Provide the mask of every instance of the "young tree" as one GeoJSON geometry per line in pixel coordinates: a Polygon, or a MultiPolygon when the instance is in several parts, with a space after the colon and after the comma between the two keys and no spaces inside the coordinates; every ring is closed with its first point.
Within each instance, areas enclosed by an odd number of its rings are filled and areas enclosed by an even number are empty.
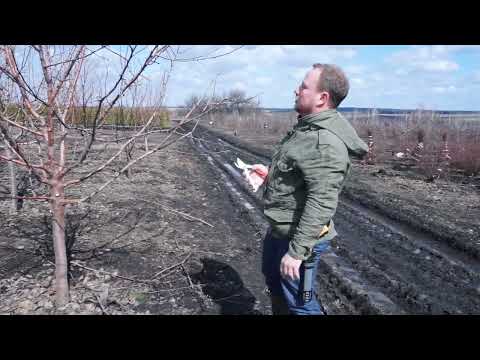
{"type": "Polygon", "coordinates": [[[50,209],[55,260],[56,305],[60,306],[69,301],[68,268],[68,251],[65,239],[66,217],[66,205],[89,201],[134,164],[149,155],[170,145],[179,139],[177,129],[189,121],[196,120],[221,103],[208,101],[198,113],[198,103],[169,131],[168,136],[159,144],[136,158],[128,158],[126,164],[101,186],[81,198],[68,197],[67,189],[76,186],[102,171],[138,139],[158,130],[149,130],[161,107],[169,77],[178,53],[172,46],[127,46],[124,51],[113,47],[103,46],[92,48],[85,46],[0,46],[0,71],[3,89],[8,89],[8,97],[1,91],[0,102],[0,131],[10,153],[0,154],[0,160],[27,169],[47,190],[34,196],[20,196],[12,193],[11,199],[48,201],[50,209]],[[129,95],[138,103],[142,102],[135,93],[134,88],[146,80],[145,70],[161,60],[167,61],[171,66],[164,73],[161,83],[161,97],[134,133],[114,141],[121,141],[118,151],[100,166],[86,174],[81,174],[78,170],[82,168],[119,101],[129,95]],[[96,78],[92,78],[92,67],[88,63],[101,54],[112,56],[108,63],[116,63],[117,69],[113,66],[104,69],[96,78]],[[22,136],[15,137],[13,129],[22,136]],[[73,151],[74,157],[69,156],[73,151]]]}

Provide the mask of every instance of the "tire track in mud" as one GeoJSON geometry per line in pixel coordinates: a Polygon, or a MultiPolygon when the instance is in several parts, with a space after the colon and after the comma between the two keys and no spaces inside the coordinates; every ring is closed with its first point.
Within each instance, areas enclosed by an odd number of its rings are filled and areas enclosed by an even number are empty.
{"type": "Polygon", "coordinates": [[[341,256],[350,260],[361,273],[364,278],[378,287],[408,313],[413,314],[451,314],[480,313],[480,305],[476,288],[476,284],[480,284],[479,273],[469,269],[463,264],[452,260],[434,249],[424,246],[415,239],[407,237],[375,221],[357,209],[343,203],[339,206],[336,216],[340,235],[337,241],[337,253],[341,256]]]}
{"type": "MultiPolygon", "coordinates": [[[[325,254],[321,260],[321,267],[325,270],[322,274],[319,292],[320,299],[327,312],[331,314],[390,314],[403,313],[393,302],[380,292],[364,282],[357,271],[351,267],[343,260],[334,254],[325,254]]],[[[212,170],[221,176],[230,195],[231,201],[238,206],[246,208],[246,214],[249,222],[258,230],[265,234],[268,224],[260,209],[260,196],[251,192],[241,177],[226,161],[224,157],[216,155],[224,152],[208,151],[206,144],[211,145],[215,142],[196,139],[191,142],[196,150],[207,156],[207,160],[212,166],[212,170]],[[229,180],[226,174],[221,172],[220,167],[233,178],[237,186],[242,189],[243,194],[240,194],[229,180]],[[251,198],[257,206],[253,208],[246,199],[244,194],[251,198]]],[[[239,151],[244,155],[249,155],[243,151],[239,151]]]]}
{"type": "MultiPolygon", "coordinates": [[[[430,234],[408,224],[396,222],[381,212],[366,208],[352,199],[342,196],[334,219],[340,235],[333,241],[332,251],[321,258],[318,280],[319,297],[329,314],[480,314],[480,264],[470,255],[433,238],[430,234]]],[[[226,135],[219,137],[208,129],[201,127],[192,141],[193,147],[209,155],[211,165],[223,170],[225,182],[234,188],[241,188],[243,200],[234,200],[238,195],[232,195],[232,200],[240,203],[248,198],[255,209],[249,209],[250,219],[258,228],[265,229],[267,224],[261,213],[261,188],[255,195],[231,166],[237,156],[250,163],[260,162],[269,166],[269,154],[255,149],[254,153],[248,151],[248,144],[242,144],[236,139],[231,143],[226,135]]]]}

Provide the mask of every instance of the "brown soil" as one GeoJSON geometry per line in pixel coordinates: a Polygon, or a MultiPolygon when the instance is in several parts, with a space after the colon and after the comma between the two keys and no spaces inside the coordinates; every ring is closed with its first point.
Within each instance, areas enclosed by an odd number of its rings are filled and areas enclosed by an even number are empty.
{"type": "MultiPolygon", "coordinates": [[[[369,293],[380,293],[396,304],[393,312],[419,314],[480,313],[480,267],[478,261],[480,253],[480,183],[478,179],[458,176],[451,179],[431,179],[414,168],[399,170],[396,164],[362,165],[359,161],[354,161],[353,171],[345,187],[334,219],[340,235],[334,241],[334,252],[343,265],[355,271],[369,293]]],[[[345,290],[348,286],[340,284],[328,267],[323,266],[324,272],[320,271],[320,296],[331,313],[371,313],[375,310],[361,304],[361,295],[345,290]]],[[[225,158],[234,159],[237,155],[251,162],[257,161],[269,164],[261,155],[271,155],[272,145],[280,138],[264,133],[249,134],[240,132],[234,137],[231,132],[213,130],[216,134],[236,145],[225,158]],[[259,156],[255,159],[242,150],[248,150],[259,156]]]]}
{"type": "MultiPolygon", "coordinates": [[[[242,211],[233,205],[219,180],[213,176],[204,160],[195,153],[187,141],[182,140],[163,152],[156,153],[133,168],[133,177],[122,176],[89,204],[69,207],[69,236],[76,237],[72,261],[92,270],[71,264],[71,289],[72,301],[64,309],[54,309],[53,304],[52,264],[47,261],[53,262],[48,211],[46,203],[27,202],[17,215],[9,215],[6,201],[0,201],[0,312],[11,314],[79,313],[84,314],[106,313],[197,314],[249,314],[269,312],[260,276],[259,247],[261,234],[255,234],[248,222],[243,221],[242,211]],[[183,265],[175,266],[186,259],[183,265]]],[[[103,183],[112,172],[106,171],[70,193],[75,196],[103,183]]],[[[100,160],[106,158],[107,153],[97,151],[87,167],[98,166],[100,160]]]]}
{"type": "MultiPolygon", "coordinates": [[[[182,140],[163,152],[157,153],[135,166],[131,178],[122,176],[90,203],[68,208],[69,219],[68,236],[75,239],[70,276],[72,302],[60,310],[53,306],[52,255],[50,221],[46,204],[28,201],[17,215],[9,215],[7,201],[0,201],[0,313],[9,314],[102,314],[269,314],[270,310],[260,269],[260,258],[262,233],[247,212],[232,200],[222,180],[202,155],[195,151],[188,140],[182,140]]],[[[379,292],[391,299],[402,313],[480,313],[480,273],[477,264],[480,253],[480,197],[478,180],[465,178],[454,181],[436,180],[432,182],[413,171],[397,171],[386,165],[363,166],[356,162],[351,176],[346,185],[335,219],[340,235],[335,241],[334,251],[341,261],[357,271],[372,293],[379,292]],[[404,224],[411,231],[418,231],[421,235],[404,234],[391,228],[404,224]]],[[[233,161],[238,155],[248,162],[258,161],[266,164],[273,145],[280,137],[265,133],[230,135],[223,136],[251,154],[229,150],[212,137],[206,138],[226,161],[233,161]]],[[[330,314],[369,313],[369,309],[347,293],[328,271],[320,271],[320,297],[330,314]]],[[[116,164],[69,194],[75,197],[101,185],[120,164],[116,164]]],[[[112,150],[97,150],[86,167],[95,168],[112,150]]],[[[6,180],[6,166],[0,167],[0,181],[6,180]]]]}

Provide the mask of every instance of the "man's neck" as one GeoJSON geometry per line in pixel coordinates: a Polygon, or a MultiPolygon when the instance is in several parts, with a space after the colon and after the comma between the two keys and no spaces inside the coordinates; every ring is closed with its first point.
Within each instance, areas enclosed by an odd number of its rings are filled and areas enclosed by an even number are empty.
{"type": "Polygon", "coordinates": [[[299,119],[308,115],[316,114],[319,113],[330,110],[335,110],[332,108],[327,107],[323,107],[318,109],[317,109],[311,112],[302,114],[300,113],[298,113],[297,119],[299,119]]]}

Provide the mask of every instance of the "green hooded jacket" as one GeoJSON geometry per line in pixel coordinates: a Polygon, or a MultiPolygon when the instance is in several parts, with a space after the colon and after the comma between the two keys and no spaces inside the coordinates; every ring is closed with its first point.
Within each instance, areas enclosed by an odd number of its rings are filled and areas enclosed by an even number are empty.
{"type": "Polygon", "coordinates": [[[305,260],[311,255],[313,247],[319,242],[333,239],[337,235],[332,219],[336,210],[340,193],[351,166],[349,155],[361,157],[366,154],[368,147],[345,118],[335,108],[299,118],[298,122],[281,141],[272,157],[272,161],[266,181],[263,195],[264,213],[269,220],[272,227],[273,235],[290,238],[289,253],[295,259],[305,260]],[[329,225],[329,232],[322,234],[323,225],[329,225]]]}

